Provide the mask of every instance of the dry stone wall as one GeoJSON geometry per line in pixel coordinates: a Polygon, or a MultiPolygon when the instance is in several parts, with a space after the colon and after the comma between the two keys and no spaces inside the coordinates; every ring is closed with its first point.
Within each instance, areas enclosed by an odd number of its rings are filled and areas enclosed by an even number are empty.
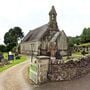
{"type": "Polygon", "coordinates": [[[73,79],[78,78],[88,73],[89,71],[90,73],[90,56],[85,56],[87,57],[82,57],[80,60],[76,61],[71,60],[65,63],[58,63],[58,61],[54,62],[53,64],[51,63],[49,64],[48,79],[52,81],[56,81],[69,80],[73,79]]]}

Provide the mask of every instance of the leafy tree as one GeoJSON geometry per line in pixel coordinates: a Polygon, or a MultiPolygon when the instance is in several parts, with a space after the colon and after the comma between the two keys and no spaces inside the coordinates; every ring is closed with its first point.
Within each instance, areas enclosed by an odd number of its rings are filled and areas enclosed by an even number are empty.
{"type": "Polygon", "coordinates": [[[0,45],[0,52],[6,52],[6,46],[4,45],[0,45]]]}
{"type": "Polygon", "coordinates": [[[82,43],[86,43],[90,42],[90,28],[84,28],[82,34],[80,36],[72,37],[68,37],[69,46],[72,47],[74,46],[74,44],[78,45],[82,43]]]}
{"type": "Polygon", "coordinates": [[[80,36],[75,36],[77,37],[68,37],[69,47],[73,47],[75,45],[73,44],[79,45],[81,41],[81,40],[80,36]]]}
{"type": "Polygon", "coordinates": [[[69,47],[73,47],[74,46],[73,37],[68,37],[68,41],[69,47]]]}
{"type": "Polygon", "coordinates": [[[79,45],[80,43],[81,45],[81,37],[80,36],[76,36],[75,39],[75,44],[79,45]]]}
{"type": "Polygon", "coordinates": [[[19,27],[14,27],[14,28],[9,30],[9,31],[5,33],[4,38],[4,43],[6,44],[7,50],[8,51],[12,50],[14,47],[18,45],[18,41],[24,37],[24,35],[21,28],[19,27]]]}
{"type": "Polygon", "coordinates": [[[81,36],[81,41],[82,43],[86,43],[90,42],[90,28],[84,28],[82,33],[81,36]]]}

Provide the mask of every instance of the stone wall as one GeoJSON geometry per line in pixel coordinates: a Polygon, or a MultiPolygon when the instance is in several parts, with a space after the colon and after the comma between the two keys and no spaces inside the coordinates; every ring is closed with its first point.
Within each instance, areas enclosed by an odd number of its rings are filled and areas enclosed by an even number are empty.
{"type": "Polygon", "coordinates": [[[90,51],[90,46],[74,46],[73,48],[73,52],[82,52],[84,49],[84,51],[89,53],[90,51]]]}
{"type": "Polygon", "coordinates": [[[89,71],[90,73],[90,56],[85,56],[87,57],[82,57],[80,60],[76,61],[71,60],[65,63],[58,63],[58,61],[54,62],[53,64],[51,63],[49,64],[48,79],[52,81],[56,81],[69,80],[73,79],[78,78],[88,73],[89,71]]]}
{"type": "Polygon", "coordinates": [[[36,55],[38,54],[38,47],[40,43],[39,41],[34,42],[33,40],[33,42],[29,42],[21,43],[20,46],[20,50],[21,54],[28,54],[26,55],[30,54],[28,55],[32,54],[32,50],[33,52],[33,54],[36,55]]]}

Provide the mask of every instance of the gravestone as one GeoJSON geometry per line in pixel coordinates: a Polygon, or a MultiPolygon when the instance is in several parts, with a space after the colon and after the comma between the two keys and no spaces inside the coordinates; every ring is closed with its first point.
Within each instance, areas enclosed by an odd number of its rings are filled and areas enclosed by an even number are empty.
{"type": "Polygon", "coordinates": [[[8,56],[8,60],[14,60],[14,54],[13,56],[12,52],[9,52],[8,56]]]}
{"type": "Polygon", "coordinates": [[[3,57],[3,56],[0,52],[0,63],[2,61],[3,57]]]}
{"type": "Polygon", "coordinates": [[[2,53],[0,53],[0,67],[1,67],[10,63],[10,61],[9,63],[7,59],[4,59],[4,57],[2,53]]]}

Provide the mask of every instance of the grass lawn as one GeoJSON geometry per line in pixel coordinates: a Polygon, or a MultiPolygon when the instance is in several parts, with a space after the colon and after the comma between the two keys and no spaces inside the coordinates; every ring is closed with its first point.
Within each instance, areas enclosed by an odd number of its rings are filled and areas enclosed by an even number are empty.
{"type": "MultiPolygon", "coordinates": [[[[21,59],[15,59],[11,61],[10,60],[10,64],[2,66],[1,68],[0,66],[0,72],[1,72],[15,65],[25,61],[26,60],[26,56],[23,55],[19,58],[21,59]]],[[[6,59],[8,58],[7,53],[4,54],[4,55],[5,60],[6,59]]]]}
{"type": "Polygon", "coordinates": [[[90,46],[90,43],[84,43],[79,45],[77,46],[90,46]]]}
{"type": "Polygon", "coordinates": [[[79,58],[84,55],[81,54],[81,52],[74,52],[76,53],[72,53],[72,57],[75,58],[79,58]]]}
{"type": "Polygon", "coordinates": [[[77,60],[84,55],[81,54],[81,52],[76,52],[71,54],[73,55],[68,57],[71,59],[67,59],[67,56],[63,57],[65,63],[71,60],[76,60],[77,58],[77,60]]]}

